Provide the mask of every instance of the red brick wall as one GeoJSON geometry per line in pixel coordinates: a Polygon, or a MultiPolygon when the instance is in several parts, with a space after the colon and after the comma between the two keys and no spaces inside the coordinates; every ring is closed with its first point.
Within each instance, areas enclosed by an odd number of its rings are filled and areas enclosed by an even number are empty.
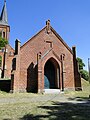
{"type": "Polygon", "coordinates": [[[78,62],[76,58],[76,47],[74,46],[72,47],[73,55],[73,61],[74,65],[73,63],[74,71],[74,80],[75,86],[75,90],[82,90],[81,83],[81,76],[79,72],[78,62]]]}
{"type": "Polygon", "coordinates": [[[6,52],[1,52],[0,54],[2,54],[2,63],[3,61],[2,65],[3,75],[2,77],[7,78],[11,78],[11,74],[12,64],[12,60],[14,56],[14,51],[9,44],[8,46],[7,44],[6,48],[6,52]]]}
{"type": "Polygon", "coordinates": [[[1,69],[3,69],[3,62],[4,52],[0,51],[0,55],[2,58],[2,64],[1,69]]]}
{"type": "Polygon", "coordinates": [[[6,32],[5,33],[5,39],[9,40],[10,27],[11,26],[1,25],[0,26],[0,31],[6,32]]]}
{"type": "MultiPolygon", "coordinates": [[[[44,67],[47,60],[51,58],[51,57],[55,59],[59,65],[61,70],[61,64],[59,58],[60,60],[60,56],[63,52],[65,54],[64,67],[64,72],[65,70],[64,77],[64,87],[67,88],[74,88],[74,79],[73,62],[73,55],[71,51],[64,45],[56,35],[52,32],[48,34],[47,33],[45,28],[30,40],[24,44],[21,48],[20,53],[20,74],[19,85],[19,89],[26,90],[28,87],[28,91],[30,91],[35,90],[38,86],[37,71],[37,65],[35,69],[35,65],[37,64],[37,55],[40,51],[42,55],[43,56],[50,48],[52,46],[52,50],[41,60],[42,73],[41,80],[42,78],[41,86],[43,90],[44,88],[44,67]],[[52,45],[50,45],[51,44],[52,42],[52,45]]],[[[61,75],[61,71],[60,72],[61,75]]]]}
{"type": "MultiPolygon", "coordinates": [[[[2,77],[7,78],[11,78],[11,72],[12,64],[12,60],[14,56],[13,52],[14,54],[14,50],[10,47],[12,46],[8,45],[6,47],[6,54],[5,52],[1,52],[0,50],[0,54],[2,57],[2,77]],[[12,54],[13,55],[10,55],[10,51],[12,54]]],[[[7,38],[8,42],[9,40],[10,26],[4,25],[0,25],[0,31],[1,31],[5,32],[5,36],[4,36],[6,40],[7,38]]],[[[3,33],[2,32],[2,34],[3,34],[3,33]]],[[[3,35],[2,36],[3,38],[3,35]]],[[[4,49],[5,51],[5,48],[4,49]]]]}

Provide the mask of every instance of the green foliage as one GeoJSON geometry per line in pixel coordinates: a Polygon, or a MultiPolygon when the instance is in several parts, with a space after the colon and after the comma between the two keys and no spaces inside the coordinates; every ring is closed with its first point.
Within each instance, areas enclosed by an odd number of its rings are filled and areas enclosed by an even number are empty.
{"type": "Polygon", "coordinates": [[[86,65],[82,62],[84,61],[80,58],[78,56],[77,59],[79,66],[79,71],[81,75],[82,78],[86,80],[90,79],[89,78],[89,75],[88,71],[87,71],[82,68],[86,65]]]}
{"type": "Polygon", "coordinates": [[[0,55],[0,61],[2,61],[2,57],[0,55]]]}
{"type": "Polygon", "coordinates": [[[89,78],[89,73],[85,70],[81,69],[83,70],[80,70],[81,77],[85,79],[86,80],[90,79],[89,78]]]}
{"type": "Polygon", "coordinates": [[[79,65],[79,70],[80,70],[84,69],[82,68],[85,67],[85,64],[84,64],[82,59],[78,57],[77,56],[77,60],[79,65]]]}
{"type": "Polygon", "coordinates": [[[0,50],[3,46],[4,48],[7,43],[8,45],[8,41],[4,38],[3,39],[0,35],[0,50]]]}

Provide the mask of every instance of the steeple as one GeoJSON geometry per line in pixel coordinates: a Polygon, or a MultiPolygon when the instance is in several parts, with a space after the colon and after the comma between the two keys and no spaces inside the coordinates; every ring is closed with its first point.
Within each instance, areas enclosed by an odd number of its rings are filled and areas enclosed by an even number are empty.
{"type": "Polygon", "coordinates": [[[6,5],[6,0],[4,0],[4,4],[0,17],[0,24],[3,25],[8,25],[7,10],[6,5]]]}
{"type": "Polygon", "coordinates": [[[7,11],[6,4],[6,0],[4,0],[4,3],[2,11],[0,17],[0,35],[1,37],[6,39],[9,40],[10,26],[8,24],[7,11]]]}

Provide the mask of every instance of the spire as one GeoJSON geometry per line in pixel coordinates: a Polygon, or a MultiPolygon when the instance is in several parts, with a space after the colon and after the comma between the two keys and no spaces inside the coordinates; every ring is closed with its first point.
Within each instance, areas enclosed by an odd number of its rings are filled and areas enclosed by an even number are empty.
{"type": "Polygon", "coordinates": [[[7,10],[6,5],[6,0],[4,0],[4,5],[1,13],[0,20],[0,24],[3,25],[8,25],[7,10]]]}

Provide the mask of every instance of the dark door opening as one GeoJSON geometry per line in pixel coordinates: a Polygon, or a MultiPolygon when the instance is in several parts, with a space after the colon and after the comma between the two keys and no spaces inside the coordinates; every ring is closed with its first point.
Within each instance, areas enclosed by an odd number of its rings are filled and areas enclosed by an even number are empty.
{"type": "Polygon", "coordinates": [[[11,88],[11,80],[2,80],[4,79],[0,80],[0,89],[1,91],[10,92],[11,88]]]}
{"type": "Polygon", "coordinates": [[[44,88],[47,89],[56,89],[56,81],[55,80],[56,76],[55,67],[52,61],[50,60],[48,60],[45,65],[44,70],[44,88]]]}

